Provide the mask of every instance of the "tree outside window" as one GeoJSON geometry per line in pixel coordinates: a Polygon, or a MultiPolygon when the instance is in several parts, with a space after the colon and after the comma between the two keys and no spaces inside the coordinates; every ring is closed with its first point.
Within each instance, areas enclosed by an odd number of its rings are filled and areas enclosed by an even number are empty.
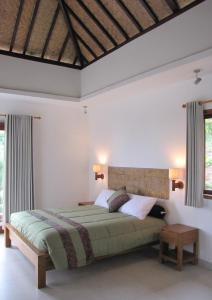
{"type": "Polygon", "coordinates": [[[205,193],[212,193],[212,110],[205,112],[205,193]]]}

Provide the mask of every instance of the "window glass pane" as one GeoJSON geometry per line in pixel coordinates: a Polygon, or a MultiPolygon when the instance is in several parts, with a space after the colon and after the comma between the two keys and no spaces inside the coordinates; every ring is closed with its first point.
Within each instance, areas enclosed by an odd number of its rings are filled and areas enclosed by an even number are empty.
{"type": "Polygon", "coordinates": [[[208,190],[212,190],[212,118],[208,118],[210,119],[205,119],[205,189],[208,190]]]}

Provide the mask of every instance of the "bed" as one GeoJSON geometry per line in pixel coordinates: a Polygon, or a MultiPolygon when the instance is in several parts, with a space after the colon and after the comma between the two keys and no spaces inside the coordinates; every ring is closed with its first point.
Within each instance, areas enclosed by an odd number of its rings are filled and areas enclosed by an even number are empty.
{"type": "MultiPolygon", "coordinates": [[[[69,209],[56,209],[25,211],[12,214],[10,224],[6,224],[5,229],[5,247],[11,247],[11,240],[33,264],[36,271],[36,284],[37,288],[43,288],[46,284],[46,271],[53,269],[59,270],[64,269],[70,269],[84,266],[102,258],[125,253],[139,248],[145,245],[154,244],[158,242],[161,229],[165,224],[164,220],[148,216],[143,221],[137,218],[120,212],[109,213],[107,209],[96,205],[76,207],[69,209]]],[[[113,168],[109,173],[109,186],[113,185],[113,174],[117,172],[117,168],[113,168]]],[[[160,181],[162,177],[157,175],[153,180],[155,186],[155,178],[158,177],[160,181]]],[[[130,182],[129,175],[127,181],[130,182]]],[[[121,175],[122,181],[124,177],[121,175]]]]}

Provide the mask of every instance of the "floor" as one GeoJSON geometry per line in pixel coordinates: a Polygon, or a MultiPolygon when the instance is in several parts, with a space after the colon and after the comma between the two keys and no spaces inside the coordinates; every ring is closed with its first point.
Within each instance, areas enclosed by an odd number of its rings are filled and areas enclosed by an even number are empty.
{"type": "Polygon", "coordinates": [[[136,300],[140,299],[151,300],[180,300],[195,299],[207,300],[212,299],[212,271],[207,270],[198,266],[187,265],[182,272],[175,271],[171,265],[163,265],[159,264],[155,251],[144,251],[141,253],[133,253],[118,257],[111,258],[76,270],[59,272],[53,271],[49,272],[47,276],[47,281],[48,287],[38,291],[34,286],[34,270],[32,266],[22,255],[16,248],[5,249],[3,242],[3,235],[0,235],[0,300],[17,300],[34,299],[45,300],[49,299],[88,300],[136,300]]]}

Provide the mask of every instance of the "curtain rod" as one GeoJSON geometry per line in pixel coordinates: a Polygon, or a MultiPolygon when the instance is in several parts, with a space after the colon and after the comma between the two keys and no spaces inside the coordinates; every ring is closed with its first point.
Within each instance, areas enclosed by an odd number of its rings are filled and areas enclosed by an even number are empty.
{"type": "MultiPolygon", "coordinates": [[[[41,119],[41,117],[39,116],[32,116],[33,119],[41,119]]],[[[8,114],[0,113],[0,117],[3,116],[1,117],[6,117],[7,115],[8,114]]]]}
{"type": "MultiPolygon", "coordinates": [[[[199,101],[200,106],[201,105],[209,103],[212,103],[212,98],[211,100],[199,101]]],[[[186,108],[187,103],[186,103],[181,106],[184,108],[186,108]]]]}

